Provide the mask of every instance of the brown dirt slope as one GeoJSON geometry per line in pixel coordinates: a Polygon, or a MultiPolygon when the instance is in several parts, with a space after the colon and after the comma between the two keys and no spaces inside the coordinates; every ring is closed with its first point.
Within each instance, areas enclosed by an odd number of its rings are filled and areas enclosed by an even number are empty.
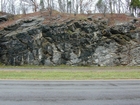
{"type": "MultiPolygon", "coordinates": [[[[54,22],[52,21],[57,19],[57,23],[58,22],[60,23],[66,20],[74,18],[73,19],[81,20],[82,19],[87,19],[87,17],[91,16],[96,19],[99,18],[103,18],[108,19],[109,25],[119,24],[121,23],[125,23],[135,18],[133,17],[131,17],[124,14],[106,14],[106,17],[103,16],[103,14],[95,13],[97,14],[77,14],[76,16],[73,14],[71,14],[61,13],[57,11],[53,11],[51,15],[51,17],[49,11],[43,11],[41,12],[37,12],[24,15],[23,14],[21,15],[13,15],[15,16],[11,18],[10,17],[8,21],[1,23],[0,24],[0,29],[4,29],[3,28],[15,23],[17,20],[22,19],[27,19],[33,17],[44,17],[45,19],[43,23],[46,24],[51,24],[54,22]]],[[[0,16],[5,15],[7,14],[5,13],[0,12],[0,16]]],[[[140,26],[140,23],[138,23],[137,26],[140,26]]],[[[139,18],[138,20],[140,20],[139,18]]]]}

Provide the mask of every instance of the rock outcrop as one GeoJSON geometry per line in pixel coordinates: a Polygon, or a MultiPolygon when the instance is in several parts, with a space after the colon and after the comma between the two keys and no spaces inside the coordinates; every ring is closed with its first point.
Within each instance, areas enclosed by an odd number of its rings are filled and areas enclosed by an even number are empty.
{"type": "Polygon", "coordinates": [[[140,65],[140,29],[135,26],[136,19],[126,24],[116,25],[112,26],[108,26],[108,21],[103,19],[93,19],[91,16],[86,19],[80,20],[70,19],[64,22],[60,23],[55,23],[50,25],[48,24],[42,24],[44,19],[41,17],[37,17],[26,20],[19,20],[14,24],[10,26],[6,27],[0,31],[0,62],[9,65],[22,65],[26,64],[35,65],[59,65],[63,64],[70,65],[87,65],[108,66],[129,65],[131,66],[136,65],[140,65]]]}
{"type": "Polygon", "coordinates": [[[0,23],[3,22],[7,21],[8,19],[6,15],[2,15],[4,16],[0,16],[0,23]]]}
{"type": "Polygon", "coordinates": [[[0,16],[0,23],[2,23],[9,20],[9,19],[13,19],[14,17],[14,15],[10,14],[7,14],[0,16]]]}

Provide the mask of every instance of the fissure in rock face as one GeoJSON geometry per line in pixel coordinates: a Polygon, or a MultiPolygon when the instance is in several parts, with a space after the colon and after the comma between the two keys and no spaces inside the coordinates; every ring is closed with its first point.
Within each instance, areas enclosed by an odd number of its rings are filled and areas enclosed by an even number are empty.
{"type": "Polygon", "coordinates": [[[0,62],[9,65],[22,65],[26,64],[37,65],[59,65],[63,64],[70,65],[91,65],[106,66],[129,65],[140,65],[140,29],[135,26],[135,21],[130,22],[125,24],[117,25],[111,26],[113,27],[108,26],[107,21],[103,19],[95,20],[91,18],[86,20],[77,20],[71,19],[66,21],[59,24],[58,23],[50,25],[42,24],[43,18],[40,17],[27,20],[22,20],[18,21],[13,25],[7,27],[0,31],[0,62]]]}

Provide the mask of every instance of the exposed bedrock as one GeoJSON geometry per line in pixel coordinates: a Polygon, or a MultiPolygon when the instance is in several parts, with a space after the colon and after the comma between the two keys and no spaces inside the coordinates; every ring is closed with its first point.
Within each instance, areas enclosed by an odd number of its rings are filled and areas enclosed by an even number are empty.
{"type": "Polygon", "coordinates": [[[126,24],[116,25],[112,26],[108,26],[108,21],[103,19],[96,20],[92,19],[77,20],[71,19],[61,23],[55,23],[50,25],[46,24],[42,24],[43,18],[37,17],[39,18],[34,18],[26,20],[19,20],[14,24],[10,26],[6,27],[0,31],[0,62],[9,65],[23,65],[27,64],[34,65],[59,65],[63,64],[68,65],[87,65],[108,66],[130,65],[131,66],[136,65],[136,66],[140,65],[140,27],[135,27],[135,23],[132,21],[126,24]]]}

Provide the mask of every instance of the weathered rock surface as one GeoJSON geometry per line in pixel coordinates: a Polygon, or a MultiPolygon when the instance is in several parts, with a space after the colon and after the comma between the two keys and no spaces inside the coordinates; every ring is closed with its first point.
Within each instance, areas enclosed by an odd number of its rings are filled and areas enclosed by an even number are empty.
{"type": "Polygon", "coordinates": [[[4,22],[10,19],[13,19],[14,17],[14,15],[10,14],[6,14],[1,16],[0,17],[0,23],[4,22]]]}
{"type": "Polygon", "coordinates": [[[63,64],[70,65],[87,65],[108,66],[129,65],[133,66],[134,65],[140,65],[140,29],[135,27],[135,23],[131,22],[126,24],[119,25],[115,25],[111,27],[107,26],[107,20],[90,18],[82,20],[68,20],[60,24],[56,23],[51,25],[43,24],[42,23],[44,19],[40,17],[30,19],[26,20],[20,20],[16,22],[16,23],[12,25],[7,27],[0,31],[0,62],[9,65],[22,65],[26,64],[37,65],[59,65],[63,64]]]}
{"type": "Polygon", "coordinates": [[[7,16],[5,15],[1,16],[0,17],[0,23],[8,20],[7,16]]]}

